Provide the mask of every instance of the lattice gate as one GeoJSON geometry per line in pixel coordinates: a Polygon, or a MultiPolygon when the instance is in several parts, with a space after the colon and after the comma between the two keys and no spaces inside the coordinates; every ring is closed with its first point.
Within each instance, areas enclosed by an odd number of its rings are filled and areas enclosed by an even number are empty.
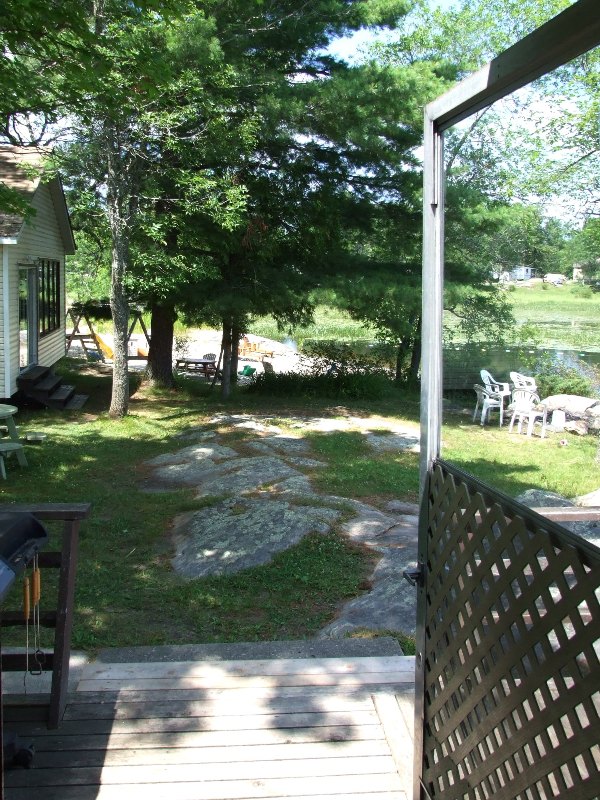
{"type": "Polygon", "coordinates": [[[429,474],[424,496],[419,548],[424,581],[419,591],[417,658],[417,717],[423,720],[422,740],[416,735],[415,797],[452,800],[546,800],[567,797],[576,800],[600,798],[600,549],[439,460],[429,474]]]}

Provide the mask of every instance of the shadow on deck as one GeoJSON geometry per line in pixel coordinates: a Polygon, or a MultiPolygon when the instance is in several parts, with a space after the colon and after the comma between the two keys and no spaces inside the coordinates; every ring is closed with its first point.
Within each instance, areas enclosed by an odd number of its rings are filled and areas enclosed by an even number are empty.
{"type": "Polygon", "coordinates": [[[71,691],[59,729],[48,730],[45,720],[47,711],[36,694],[25,698],[7,695],[4,700],[5,727],[36,746],[33,768],[5,771],[5,800],[27,800],[38,795],[47,800],[230,800],[245,798],[326,798],[332,796],[378,800],[407,800],[411,796],[414,657],[388,656],[359,657],[120,662],[92,662],[83,668],[75,691],[71,691]]]}

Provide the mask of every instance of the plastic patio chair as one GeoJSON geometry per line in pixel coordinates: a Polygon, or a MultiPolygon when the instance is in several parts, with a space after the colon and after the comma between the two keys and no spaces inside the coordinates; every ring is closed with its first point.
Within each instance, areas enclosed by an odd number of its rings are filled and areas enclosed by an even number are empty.
{"type": "Polygon", "coordinates": [[[242,370],[238,372],[238,375],[245,377],[249,377],[253,375],[256,371],[256,368],[246,365],[242,370]]]}
{"type": "Polygon", "coordinates": [[[501,427],[503,423],[503,399],[498,393],[490,391],[485,387],[479,384],[474,384],[473,388],[477,396],[477,400],[473,417],[473,423],[476,419],[481,406],[481,413],[480,424],[483,426],[491,411],[498,410],[500,419],[499,423],[501,427]]]}
{"type": "Polygon", "coordinates": [[[510,379],[514,386],[514,389],[527,389],[533,392],[537,392],[537,385],[535,379],[532,377],[526,376],[520,373],[512,371],[510,374],[510,379]]]}
{"type": "Polygon", "coordinates": [[[511,390],[508,382],[501,382],[496,380],[489,371],[482,369],[480,372],[481,377],[484,387],[489,391],[497,394],[502,397],[503,405],[505,399],[510,399],[511,395],[511,390]]]}
{"type": "Polygon", "coordinates": [[[547,422],[547,407],[540,404],[540,399],[536,392],[526,388],[516,388],[512,394],[512,399],[509,409],[513,411],[509,427],[509,433],[512,432],[515,421],[518,421],[518,433],[522,432],[523,423],[527,422],[527,436],[532,437],[534,426],[538,420],[541,425],[540,437],[544,439],[545,435],[547,422]]]}

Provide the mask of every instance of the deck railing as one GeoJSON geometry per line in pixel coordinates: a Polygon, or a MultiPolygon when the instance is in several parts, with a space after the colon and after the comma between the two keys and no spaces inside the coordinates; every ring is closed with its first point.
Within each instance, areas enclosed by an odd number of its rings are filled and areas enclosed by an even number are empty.
{"type": "MultiPolygon", "coordinates": [[[[90,514],[90,503],[71,504],[42,504],[5,506],[5,510],[29,512],[42,522],[57,521],[63,523],[61,549],[54,551],[42,551],[39,555],[39,565],[41,569],[59,569],[56,609],[45,613],[39,617],[41,626],[55,629],[53,651],[45,654],[41,668],[45,671],[52,671],[52,679],[48,715],[48,728],[57,728],[63,715],[67,697],[74,605],[75,579],[77,563],[80,522],[90,514]]],[[[24,671],[27,666],[27,655],[19,653],[2,654],[1,671],[24,671]]],[[[25,626],[23,612],[3,610],[1,626],[25,626]]]]}
{"type": "Polygon", "coordinates": [[[535,513],[443,461],[435,462],[426,487],[419,554],[426,580],[419,592],[416,717],[423,726],[423,737],[416,737],[416,796],[454,800],[546,800],[569,797],[590,800],[600,795],[600,711],[598,688],[600,661],[600,550],[555,523],[598,518],[598,509],[540,508],[535,513]]]}

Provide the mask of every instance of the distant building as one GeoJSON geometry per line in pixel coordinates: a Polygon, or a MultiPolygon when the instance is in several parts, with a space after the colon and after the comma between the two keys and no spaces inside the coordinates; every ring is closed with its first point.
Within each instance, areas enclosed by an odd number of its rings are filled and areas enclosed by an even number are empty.
{"type": "Polygon", "coordinates": [[[0,398],[9,398],[17,392],[17,378],[25,371],[37,365],[50,367],[65,355],[65,256],[75,252],[75,245],[60,179],[55,175],[30,174],[28,167],[40,167],[41,153],[34,148],[0,146],[0,183],[17,190],[35,213],[27,218],[17,213],[0,213],[0,255],[2,265],[0,271],[0,398]]]}
{"type": "Polygon", "coordinates": [[[536,268],[527,266],[517,266],[512,269],[510,274],[512,280],[528,280],[535,277],[536,268]]]}

